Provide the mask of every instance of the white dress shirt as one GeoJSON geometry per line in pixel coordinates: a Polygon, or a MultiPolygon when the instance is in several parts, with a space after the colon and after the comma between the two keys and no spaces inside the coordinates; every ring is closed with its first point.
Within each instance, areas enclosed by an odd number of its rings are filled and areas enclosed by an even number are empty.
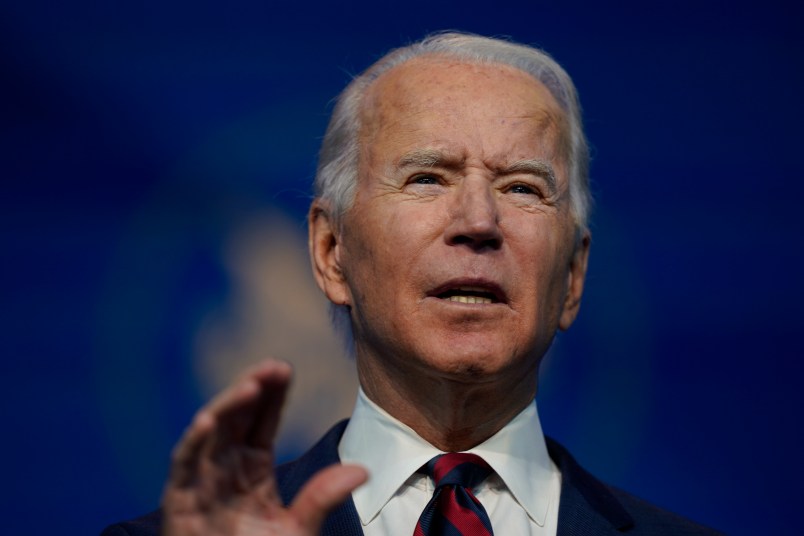
{"type": "MultiPolygon", "coordinates": [[[[412,536],[420,514],[432,496],[435,485],[430,477],[417,471],[434,456],[442,453],[419,436],[409,427],[394,418],[367,398],[361,389],[358,394],[355,410],[339,444],[339,456],[343,462],[361,465],[369,471],[369,481],[352,493],[354,503],[366,536],[412,536]]],[[[495,535],[513,535],[556,536],[561,480],[560,472],[549,457],[534,401],[491,438],[466,452],[477,454],[491,466],[495,472],[475,489],[475,494],[489,515],[495,535]]]]}

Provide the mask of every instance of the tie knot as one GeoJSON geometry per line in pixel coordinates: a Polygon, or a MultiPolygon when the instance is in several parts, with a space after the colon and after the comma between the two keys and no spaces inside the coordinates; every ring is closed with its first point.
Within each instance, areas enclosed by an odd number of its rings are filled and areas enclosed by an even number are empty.
{"type": "Polygon", "coordinates": [[[474,454],[464,453],[447,453],[433,458],[428,462],[427,467],[428,474],[433,478],[436,488],[448,485],[458,486],[471,489],[475,487],[489,476],[492,471],[491,467],[480,457],[474,454]]]}

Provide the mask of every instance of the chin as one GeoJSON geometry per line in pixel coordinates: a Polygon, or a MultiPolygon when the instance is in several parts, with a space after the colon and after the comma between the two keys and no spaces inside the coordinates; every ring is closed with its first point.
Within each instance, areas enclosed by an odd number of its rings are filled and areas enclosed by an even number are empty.
{"type": "Polygon", "coordinates": [[[429,353],[428,365],[443,374],[453,376],[457,379],[475,380],[492,379],[516,364],[516,359],[510,348],[502,348],[490,346],[479,346],[468,341],[461,341],[465,344],[448,344],[438,352],[429,353]]]}

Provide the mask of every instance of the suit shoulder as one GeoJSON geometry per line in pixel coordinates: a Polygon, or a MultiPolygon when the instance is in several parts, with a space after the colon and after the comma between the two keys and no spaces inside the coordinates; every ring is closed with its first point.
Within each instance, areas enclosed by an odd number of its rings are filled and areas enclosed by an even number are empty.
{"type": "Polygon", "coordinates": [[[158,536],[160,531],[162,515],[160,509],[135,519],[110,525],[101,534],[101,536],[158,536]]]}
{"type": "Polygon", "coordinates": [[[615,487],[606,486],[634,519],[634,525],[639,534],[664,535],[692,535],[709,536],[722,535],[723,533],[690,520],[672,512],[659,507],[647,501],[615,487]]]}
{"type": "Polygon", "coordinates": [[[613,486],[607,486],[611,493],[615,496],[634,519],[636,527],[646,534],[701,535],[718,535],[723,533],[697,523],[679,515],[659,507],[647,501],[613,486]]]}
{"type": "Polygon", "coordinates": [[[604,534],[625,533],[635,536],[707,536],[721,533],[661,508],[619,489],[603,483],[580,466],[566,449],[554,440],[546,438],[550,458],[555,462],[562,474],[562,486],[559,510],[559,525],[567,528],[567,534],[604,534]]]}

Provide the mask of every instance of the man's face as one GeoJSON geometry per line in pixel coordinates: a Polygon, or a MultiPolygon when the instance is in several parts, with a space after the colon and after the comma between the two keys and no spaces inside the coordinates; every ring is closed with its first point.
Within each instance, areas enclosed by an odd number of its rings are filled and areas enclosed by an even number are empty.
{"type": "Polygon", "coordinates": [[[588,239],[576,249],[575,226],[570,211],[565,161],[559,150],[563,112],[545,87],[522,72],[507,66],[477,65],[430,57],[414,59],[382,75],[369,90],[363,107],[359,177],[354,205],[343,218],[330,255],[337,276],[324,287],[331,300],[351,307],[358,363],[373,363],[403,371],[417,370],[460,378],[534,373],[557,328],[567,329],[575,317],[582,290],[588,239]]]}

